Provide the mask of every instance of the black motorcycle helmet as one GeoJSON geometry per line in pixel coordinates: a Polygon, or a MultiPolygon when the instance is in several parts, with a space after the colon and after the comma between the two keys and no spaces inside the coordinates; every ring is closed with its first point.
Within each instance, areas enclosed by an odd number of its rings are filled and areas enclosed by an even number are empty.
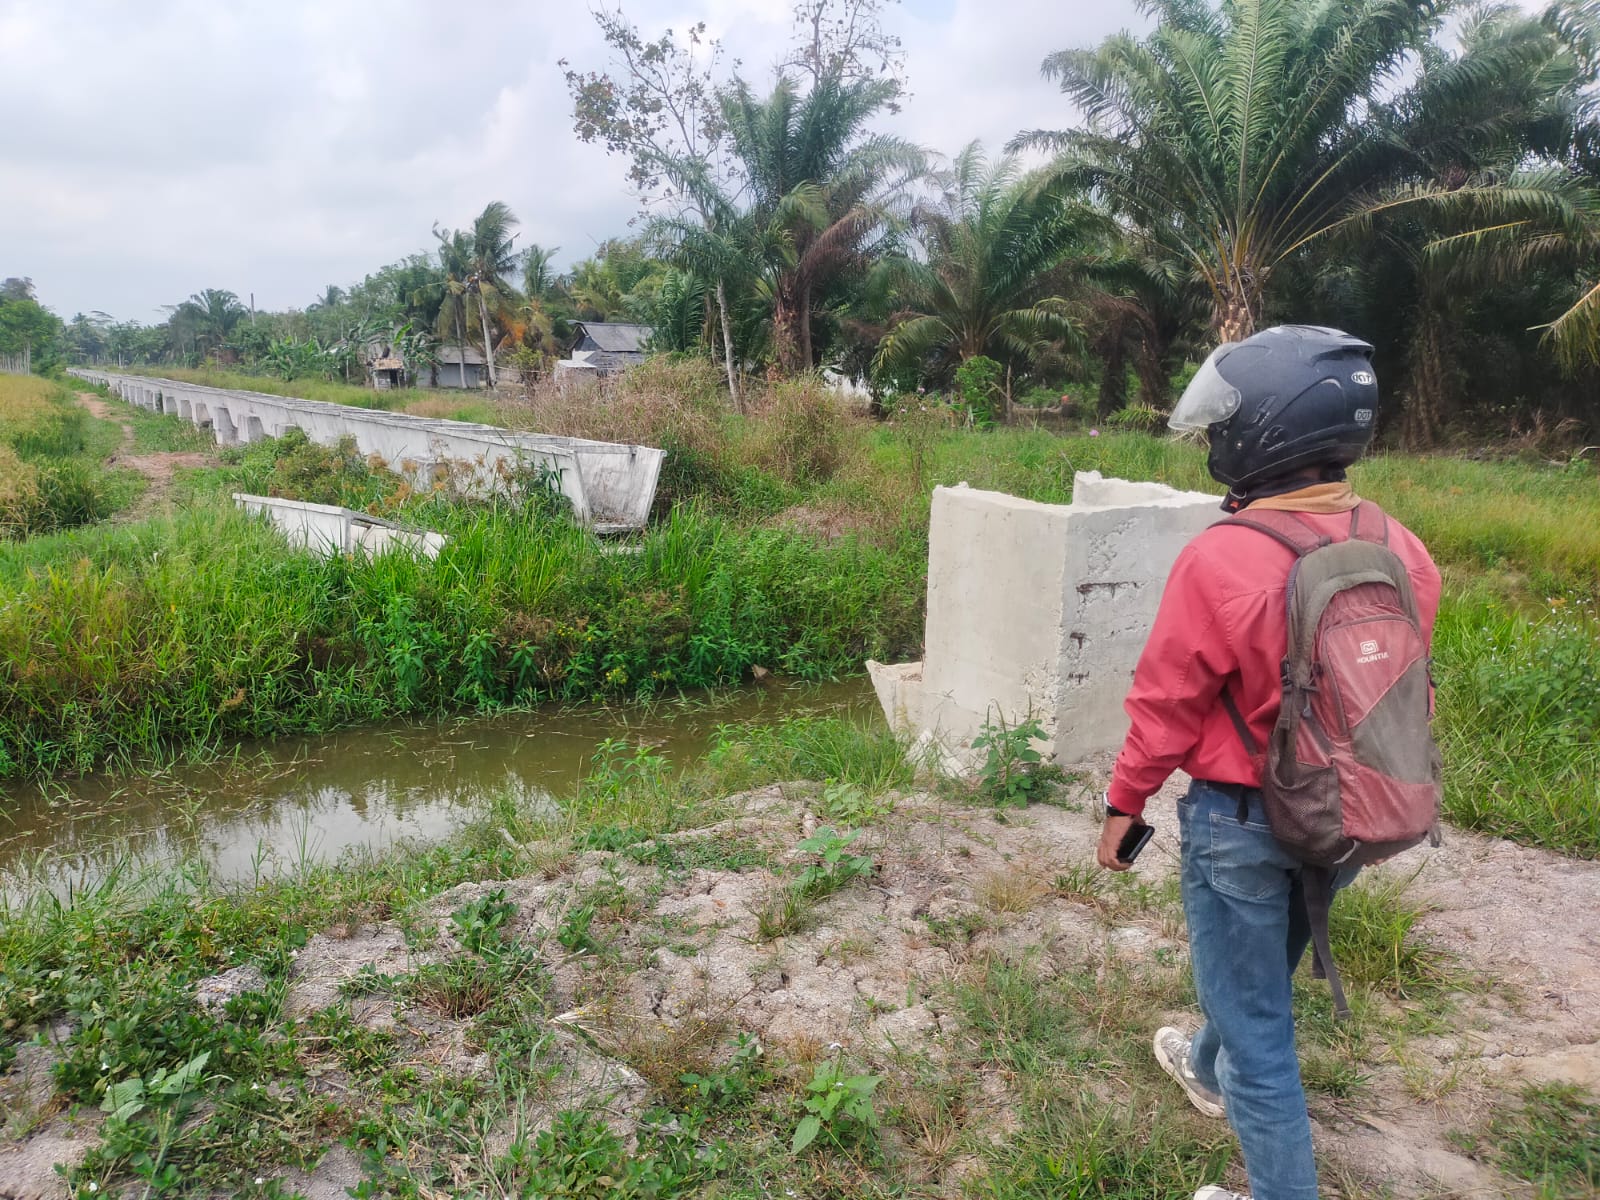
{"type": "Polygon", "coordinates": [[[1341,331],[1319,326],[1285,325],[1266,329],[1239,342],[1222,344],[1207,358],[1175,407],[1168,425],[1177,430],[1207,430],[1209,437],[1208,469],[1213,478],[1240,494],[1314,467],[1343,469],[1359,459],[1373,439],[1379,396],[1371,365],[1372,345],[1341,331]]]}

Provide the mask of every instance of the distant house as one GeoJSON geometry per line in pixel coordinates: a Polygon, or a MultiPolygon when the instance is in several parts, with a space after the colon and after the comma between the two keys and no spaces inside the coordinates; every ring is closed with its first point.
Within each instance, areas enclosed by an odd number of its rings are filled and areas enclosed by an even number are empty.
{"type": "Polygon", "coordinates": [[[616,374],[644,361],[647,356],[646,346],[654,331],[649,325],[609,322],[579,322],[575,324],[577,339],[566,359],[556,362],[556,377],[601,377],[616,374]]]}
{"type": "Polygon", "coordinates": [[[402,358],[394,356],[373,359],[368,366],[373,386],[377,390],[389,390],[405,386],[405,364],[402,358]]]}
{"type": "Polygon", "coordinates": [[[437,365],[435,370],[436,386],[447,388],[479,388],[484,386],[485,372],[485,361],[481,352],[470,346],[463,348],[452,345],[439,346],[436,355],[437,365]]]}

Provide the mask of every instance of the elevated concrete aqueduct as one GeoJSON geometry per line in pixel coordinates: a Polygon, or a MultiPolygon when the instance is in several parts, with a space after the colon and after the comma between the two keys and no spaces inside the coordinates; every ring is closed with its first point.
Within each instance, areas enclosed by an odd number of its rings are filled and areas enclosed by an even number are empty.
{"type": "Polygon", "coordinates": [[[508,490],[519,472],[542,467],[558,475],[560,491],[569,499],[579,520],[601,533],[643,528],[653,502],[664,452],[657,448],[517,432],[483,424],[416,416],[240,390],[211,388],[169,379],[74,368],[71,375],[107,386],[124,400],[157,413],[172,413],[212,431],[219,445],[238,445],[300,428],[313,441],[329,446],[349,435],[363,454],[376,457],[423,489],[445,475],[470,494],[486,495],[508,490]]]}

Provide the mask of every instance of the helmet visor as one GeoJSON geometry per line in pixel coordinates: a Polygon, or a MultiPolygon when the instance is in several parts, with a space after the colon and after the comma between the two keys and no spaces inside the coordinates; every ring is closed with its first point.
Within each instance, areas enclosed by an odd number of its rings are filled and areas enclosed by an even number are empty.
{"type": "Polygon", "coordinates": [[[1239,408],[1242,400],[1241,393],[1224,379],[1216,365],[1220,355],[1232,348],[1233,343],[1225,343],[1210,354],[1186,388],[1169,418],[1169,427],[1180,432],[1204,430],[1231,417],[1239,408]]]}

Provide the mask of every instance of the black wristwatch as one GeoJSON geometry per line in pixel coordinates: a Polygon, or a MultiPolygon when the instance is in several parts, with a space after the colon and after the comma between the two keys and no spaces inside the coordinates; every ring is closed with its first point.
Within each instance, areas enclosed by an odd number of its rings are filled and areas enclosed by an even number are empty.
{"type": "MultiPolygon", "coordinates": [[[[1116,808],[1110,804],[1109,799],[1105,797],[1105,818],[1120,817],[1132,819],[1134,814],[1126,813],[1116,808]]],[[[1108,797],[1108,792],[1104,795],[1108,797]]]]}

